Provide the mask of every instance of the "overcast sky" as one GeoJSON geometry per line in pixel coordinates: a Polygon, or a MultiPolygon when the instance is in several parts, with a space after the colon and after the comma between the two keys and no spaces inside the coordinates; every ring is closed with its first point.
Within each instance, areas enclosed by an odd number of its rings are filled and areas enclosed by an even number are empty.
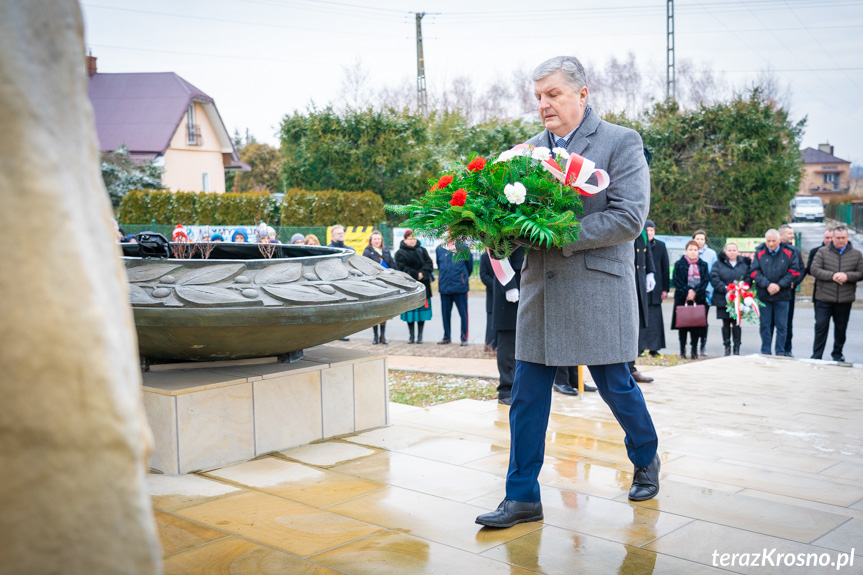
{"type": "MultiPolygon", "coordinates": [[[[468,75],[480,87],[517,69],[530,70],[543,59],[560,54],[575,55],[587,63],[602,65],[612,56],[625,59],[630,50],[644,67],[664,71],[666,52],[666,0],[587,0],[547,2],[496,0],[89,0],[83,3],[86,45],[98,59],[99,72],[175,72],[214,98],[229,131],[248,129],[259,140],[278,146],[277,131],[283,115],[306,108],[312,100],[319,106],[338,101],[344,71],[360,60],[375,88],[416,81],[416,12],[426,12],[422,21],[427,83],[430,90],[446,86],[454,77],[468,75]]],[[[808,117],[803,147],[830,142],[836,156],[863,166],[863,3],[859,0],[676,0],[675,5],[675,57],[711,67],[735,87],[752,83],[759,71],[770,68],[791,93],[791,116],[796,120],[808,117]]]]}

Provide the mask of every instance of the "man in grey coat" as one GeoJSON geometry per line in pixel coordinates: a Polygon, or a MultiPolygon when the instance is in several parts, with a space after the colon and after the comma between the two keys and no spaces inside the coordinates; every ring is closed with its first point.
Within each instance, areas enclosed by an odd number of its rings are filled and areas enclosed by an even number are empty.
{"type": "Polygon", "coordinates": [[[636,298],[633,242],[644,226],[649,208],[650,180],[640,135],[632,130],[603,121],[588,106],[588,91],[583,67],[575,57],[555,57],[537,66],[532,75],[541,118],[546,129],[526,143],[550,148],[561,147],[592,160],[610,175],[610,187],[594,196],[583,196],[584,212],[577,241],[560,249],[533,248],[527,251],[522,270],[517,327],[515,383],[510,411],[511,450],[505,498],[496,511],[478,516],[476,522],[489,527],[506,527],[543,518],[538,477],[543,461],[553,381],[558,366],[587,365],[600,394],[624,430],[626,451],[635,468],[629,499],[637,501],[649,499],[658,494],[660,462],[657,453],[657,435],[640,390],[631,377],[626,363],[637,357],[639,319],[636,298]]]}

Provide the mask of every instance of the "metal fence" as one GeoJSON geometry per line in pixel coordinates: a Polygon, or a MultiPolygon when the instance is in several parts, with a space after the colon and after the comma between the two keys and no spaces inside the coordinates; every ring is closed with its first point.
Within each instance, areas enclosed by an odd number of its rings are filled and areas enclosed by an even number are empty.
{"type": "Polygon", "coordinates": [[[844,223],[849,227],[853,229],[857,232],[863,232],[863,203],[855,203],[851,204],[825,204],[825,215],[829,218],[844,223]]]}

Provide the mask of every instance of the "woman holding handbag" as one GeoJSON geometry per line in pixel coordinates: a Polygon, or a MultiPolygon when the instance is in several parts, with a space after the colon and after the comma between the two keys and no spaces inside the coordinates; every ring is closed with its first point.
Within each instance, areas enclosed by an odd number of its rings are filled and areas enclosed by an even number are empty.
{"type": "MultiPolygon", "coordinates": [[[[375,228],[371,233],[368,240],[368,245],[363,252],[363,256],[368,258],[385,268],[390,269],[396,269],[396,265],[388,248],[383,243],[383,234],[375,228]]],[[[378,326],[373,326],[373,339],[372,343],[376,345],[379,343],[386,345],[388,342],[385,335],[386,325],[386,320],[378,326]],[[380,327],[380,338],[377,334],[380,327]]]]}
{"type": "Polygon", "coordinates": [[[699,258],[699,244],[693,240],[687,243],[685,253],[675,264],[672,276],[672,284],[675,289],[674,299],[675,305],[673,312],[671,329],[679,330],[680,350],[681,356],[685,358],[687,334],[691,334],[691,359],[698,359],[698,340],[703,337],[707,321],[706,293],[709,280],[707,263],[699,258]]]}
{"type": "Polygon", "coordinates": [[[738,356],[741,343],[741,328],[729,314],[726,308],[726,300],[727,286],[742,279],[749,281],[749,271],[751,264],[751,258],[739,255],[738,246],[734,243],[727,243],[723,251],[719,255],[710,272],[710,281],[714,289],[711,303],[716,306],[717,318],[723,320],[722,333],[725,355],[728,356],[732,354],[731,340],[733,335],[733,354],[738,356]]]}

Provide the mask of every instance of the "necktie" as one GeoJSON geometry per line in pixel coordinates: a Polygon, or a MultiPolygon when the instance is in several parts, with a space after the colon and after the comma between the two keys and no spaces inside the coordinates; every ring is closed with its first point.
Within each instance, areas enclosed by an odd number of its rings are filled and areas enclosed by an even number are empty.
{"type": "Polygon", "coordinates": [[[566,140],[563,138],[558,138],[555,143],[556,147],[566,149],[566,140]]]}

